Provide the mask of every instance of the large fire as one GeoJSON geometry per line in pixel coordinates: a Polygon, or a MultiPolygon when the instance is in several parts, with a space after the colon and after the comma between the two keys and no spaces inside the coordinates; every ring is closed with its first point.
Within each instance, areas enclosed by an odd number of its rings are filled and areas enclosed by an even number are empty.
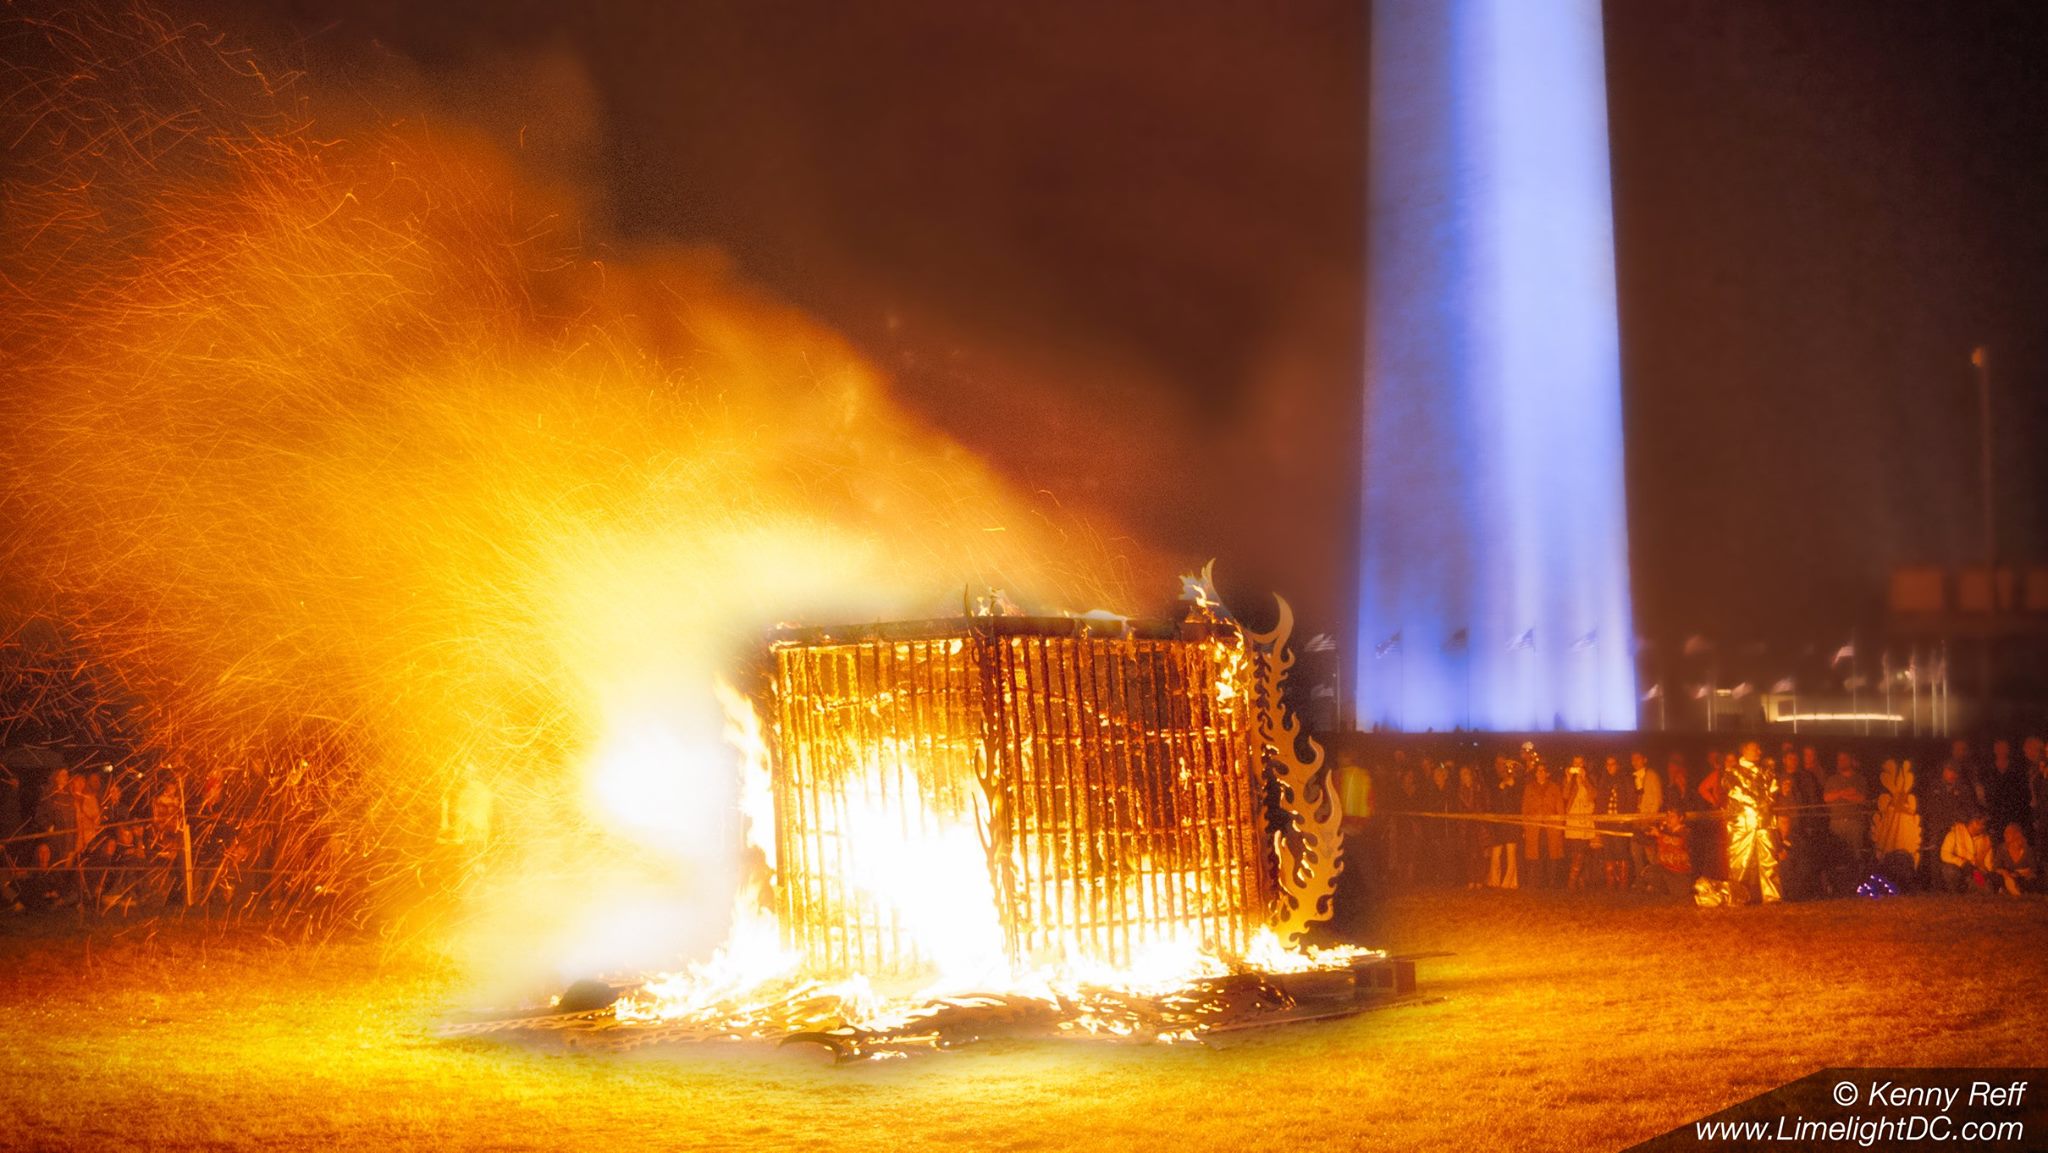
{"type": "Polygon", "coordinates": [[[1302,762],[1280,696],[1287,626],[1260,637],[1222,615],[1204,578],[1181,625],[991,617],[849,629],[785,631],[774,647],[774,742],[765,741],[748,701],[728,690],[729,734],[746,753],[744,795],[773,800],[747,817],[772,889],[743,895],[729,943],[708,963],[636,986],[609,1011],[611,1020],[703,1038],[795,1036],[822,1040],[846,1056],[899,1055],[906,1045],[957,1043],[1030,1025],[1040,1032],[1188,1040],[1244,1011],[1225,990],[1293,1006],[1291,994],[1264,982],[1283,974],[1355,972],[1383,955],[1363,948],[1306,949],[1294,938],[1329,911],[1336,810],[1321,780],[1291,780],[1289,766],[1313,779],[1321,757],[1302,762]]]}
{"type": "Polygon", "coordinates": [[[775,645],[777,905],[814,969],[880,973],[934,967],[957,974],[1044,958],[1121,968],[1207,941],[1242,951],[1273,902],[1259,757],[1242,632],[1223,622],[1192,622],[1180,631],[1007,617],[786,635],[775,645]]]}
{"type": "Polygon", "coordinates": [[[10,164],[0,222],[0,471],[9,608],[57,623],[58,645],[119,683],[155,780],[186,777],[189,796],[281,791],[279,766],[308,762],[290,786],[327,821],[317,862],[322,899],[352,914],[429,905],[456,913],[457,940],[479,959],[546,958],[531,979],[706,950],[723,938],[739,855],[733,751],[714,687],[779,619],[869,619],[942,610],[969,584],[1048,606],[1126,603],[1129,554],[1069,515],[1019,498],[975,459],[892,404],[878,375],[832,333],[740,284],[712,253],[620,250],[588,235],[574,194],[536,181],[478,133],[325,97],[209,31],[143,8],[80,7],[0,24],[12,77],[1,109],[10,164]]]}
{"type": "MultiPolygon", "coordinates": [[[[12,78],[0,106],[9,160],[0,230],[0,475],[9,609],[46,624],[40,644],[107,679],[134,747],[127,769],[163,806],[218,805],[233,853],[288,881],[257,890],[275,913],[421,928],[510,987],[711,954],[621,1003],[619,1019],[690,1020],[886,1021],[951,990],[1035,990],[1056,998],[1162,989],[1253,964],[1274,972],[1319,963],[1291,950],[1314,850],[1251,866],[1264,843],[1254,733],[1246,638],[1232,626],[1156,665],[1183,709],[1171,763],[1141,749],[1090,779],[1044,742],[1098,742],[1141,714],[1024,676],[902,696],[953,716],[896,713],[893,731],[817,730],[835,776],[800,790],[834,806],[795,822],[799,796],[766,768],[775,730],[789,743],[793,714],[764,723],[728,678],[778,621],[932,617],[970,589],[997,588],[1042,610],[1130,604],[1133,579],[1165,576],[1135,549],[1014,494],[979,462],[893,405],[878,375],[832,333],[740,284],[713,253],[622,250],[591,238],[574,193],[531,177],[479,132],[313,94],[306,79],[148,7],[80,7],[0,25],[12,78]],[[1019,689],[1070,716],[1008,723],[1037,742],[999,790],[954,756],[991,716],[981,691],[1019,689]],[[889,1001],[874,989],[915,972],[920,1000],[889,1001]]],[[[957,638],[944,641],[916,676],[966,676],[957,638]]],[[[1149,1018],[1104,1002],[1080,1017],[1137,1032],[1149,1018]]],[[[1272,787],[1300,794],[1313,771],[1280,766],[1272,787]]],[[[789,683],[775,699],[818,706],[848,686],[799,694],[789,683]]],[[[186,877],[187,903],[228,891],[186,877]]]]}

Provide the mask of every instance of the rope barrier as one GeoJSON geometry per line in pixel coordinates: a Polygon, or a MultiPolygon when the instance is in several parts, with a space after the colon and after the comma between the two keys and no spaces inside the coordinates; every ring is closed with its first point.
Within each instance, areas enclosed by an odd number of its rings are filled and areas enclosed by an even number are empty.
{"type": "MultiPolygon", "coordinates": [[[[75,829],[59,829],[0,838],[0,846],[46,839],[80,836],[81,830],[75,829]]],[[[153,823],[153,818],[139,818],[113,822],[103,822],[96,824],[90,839],[97,839],[99,833],[116,828],[141,826],[153,823]]]]}
{"type": "MultiPolygon", "coordinates": [[[[76,873],[131,873],[144,874],[158,872],[176,863],[159,861],[141,863],[102,865],[53,865],[46,869],[40,869],[34,866],[18,866],[15,872],[21,875],[50,874],[70,875],[76,873]]],[[[213,870],[235,875],[275,875],[282,876],[313,875],[330,871],[303,867],[287,868],[279,867],[213,866],[213,870]]]]}
{"type": "MultiPolygon", "coordinates": [[[[1398,810],[1375,813],[1370,819],[1398,819],[1421,818],[1479,823],[1503,824],[1544,829],[1582,827],[1587,823],[1617,825],[1647,825],[1661,823],[1672,810],[1643,814],[1556,814],[1537,816],[1492,813],[1425,810],[1398,810]]],[[[1876,812],[1876,805],[1866,802],[1798,806],[1782,805],[1772,807],[1772,817],[1824,814],[1876,812]]],[[[1725,815],[1719,808],[1677,812],[1682,820],[1723,819],[1725,815]]]]}

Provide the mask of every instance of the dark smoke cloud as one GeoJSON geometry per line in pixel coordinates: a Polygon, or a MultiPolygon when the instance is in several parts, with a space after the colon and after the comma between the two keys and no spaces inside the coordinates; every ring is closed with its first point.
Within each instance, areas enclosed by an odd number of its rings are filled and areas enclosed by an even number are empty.
{"type": "MultiPolygon", "coordinates": [[[[563,148],[602,190],[607,220],[623,234],[718,245],[757,277],[853,336],[895,370],[900,392],[1025,485],[1106,509],[1131,533],[1194,559],[1216,552],[1240,600],[1270,584],[1294,595],[1317,628],[1344,615],[1354,512],[1367,6],[1348,1],[978,5],[910,0],[863,5],[385,0],[219,0],[220,14],[301,35],[308,55],[386,52],[414,61],[426,86],[504,131],[528,124],[528,148],[563,148]],[[551,122],[557,80],[507,60],[544,61],[589,81],[594,116],[551,122]]],[[[2003,533],[2011,555],[2039,557],[2047,512],[2035,459],[2048,418],[2048,211],[2044,11],[2034,4],[1703,3],[1607,5],[1634,553],[1642,631],[1795,642],[1873,621],[1889,565],[1968,560],[1978,547],[1968,349],[1989,342],[1999,353],[2003,533]]]]}

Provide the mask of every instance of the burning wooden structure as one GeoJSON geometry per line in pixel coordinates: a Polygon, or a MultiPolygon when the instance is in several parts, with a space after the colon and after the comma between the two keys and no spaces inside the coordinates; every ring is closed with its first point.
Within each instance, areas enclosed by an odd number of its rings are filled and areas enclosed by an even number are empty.
{"type": "Polygon", "coordinates": [[[773,802],[774,919],[785,939],[754,981],[724,953],[703,967],[587,997],[453,1026],[449,1035],[493,1033],[617,1047],[712,1040],[820,1043],[844,1060],[956,1047],[991,1038],[1189,1041],[1229,1030],[1345,1015],[1414,997],[1414,960],[1360,947],[1296,948],[1303,931],[1331,913],[1340,813],[1322,775],[1322,754],[1281,704],[1292,618],[1284,602],[1273,632],[1249,632],[1220,610],[1206,576],[1188,581],[1190,608],[1180,623],[993,615],[839,628],[784,629],[771,639],[769,791],[773,802]],[[838,977],[915,979],[886,998],[865,980],[838,977]]]}
{"type": "Polygon", "coordinates": [[[1179,624],[997,616],[781,632],[772,639],[777,913],[790,943],[818,973],[908,974],[940,965],[965,933],[1013,967],[1056,963],[1129,968],[1154,949],[1191,945],[1241,956],[1264,927],[1298,930],[1328,912],[1337,814],[1317,779],[1321,752],[1305,763],[1295,755],[1296,729],[1279,704],[1286,622],[1271,635],[1250,634],[1202,601],[1179,624]],[[921,900],[928,889],[949,895],[937,909],[921,900]]]}

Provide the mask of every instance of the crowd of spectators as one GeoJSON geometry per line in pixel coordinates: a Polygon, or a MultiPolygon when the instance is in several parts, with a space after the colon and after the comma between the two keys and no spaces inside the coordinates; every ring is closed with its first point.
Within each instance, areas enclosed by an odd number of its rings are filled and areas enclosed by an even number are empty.
{"type": "Polygon", "coordinates": [[[1553,759],[1530,742],[1498,756],[1429,757],[1396,746],[1339,754],[1336,783],[1345,812],[1345,856],[1352,883],[1364,885],[1643,890],[1676,896],[1692,894],[1699,882],[1729,883],[1728,819],[1735,804],[1723,787],[1743,759],[1746,778],[1759,775],[1772,785],[1763,810],[1786,899],[1922,890],[2013,895],[2042,892],[2044,875],[2036,860],[2048,847],[2048,752],[2037,735],[2018,746],[1999,738],[1981,758],[1967,740],[1957,740],[1931,775],[1905,757],[1889,756],[1873,768],[1844,748],[1825,764],[1818,744],[1783,743],[1772,757],[1755,741],[1706,753],[1701,764],[1675,752],[1656,765],[1644,752],[1598,756],[1562,751],[1553,759]]]}
{"type": "MultiPolygon", "coordinates": [[[[2047,878],[2037,861],[2048,848],[2048,749],[2037,735],[2019,744],[1996,739],[1981,758],[1968,741],[1956,740],[1931,774],[1905,756],[1887,756],[1873,770],[1848,749],[1834,750],[1830,769],[1816,744],[1784,743],[1769,757],[1756,741],[1705,753],[1698,766],[1676,752],[1656,764],[1642,751],[1592,756],[1562,749],[1553,757],[1529,742],[1495,756],[1435,756],[1384,744],[1338,754],[1335,781],[1343,808],[1347,885],[1644,890],[1680,897],[1708,884],[1753,883],[1755,878],[1729,875],[1731,820],[1742,801],[1729,795],[1728,781],[1767,781],[1767,852],[1786,899],[1914,890],[2020,895],[2042,891],[2047,878]]],[[[320,802],[309,791],[304,760],[266,772],[230,770],[204,774],[189,795],[178,774],[55,769],[28,790],[0,765],[0,912],[75,907],[103,912],[225,900],[328,873],[316,862],[329,851],[320,802]]],[[[443,800],[440,842],[480,846],[488,836],[489,794],[473,781],[443,800]]]]}
{"type": "Polygon", "coordinates": [[[476,870],[490,841],[493,796],[473,768],[445,782],[436,826],[431,810],[409,809],[405,822],[354,822],[349,762],[328,750],[332,760],[277,753],[196,770],[173,760],[102,762],[44,769],[37,775],[10,769],[0,759],[0,913],[68,910],[115,916],[191,907],[237,913],[290,913],[324,917],[362,907],[345,902],[373,889],[419,893],[458,883],[476,870]]]}
{"type": "Polygon", "coordinates": [[[25,789],[19,775],[0,770],[0,911],[17,912],[77,908],[98,912],[129,912],[216,897],[231,901],[248,882],[247,870],[269,841],[250,818],[261,801],[275,795],[274,783],[253,772],[226,770],[206,774],[190,799],[174,773],[118,772],[111,764],[55,768],[25,789]]]}

